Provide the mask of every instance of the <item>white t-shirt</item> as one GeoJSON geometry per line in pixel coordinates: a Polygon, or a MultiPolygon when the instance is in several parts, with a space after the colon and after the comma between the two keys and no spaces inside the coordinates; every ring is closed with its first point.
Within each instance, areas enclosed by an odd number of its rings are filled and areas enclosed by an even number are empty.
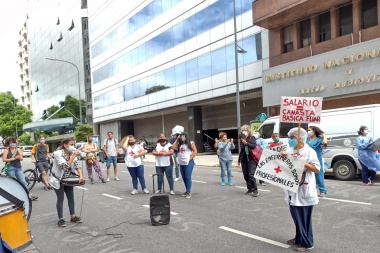
{"type": "Polygon", "coordinates": [[[127,167],[137,167],[141,165],[142,163],[141,155],[140,157],[135,158],[134,155],[139,153],[139,151],[144,150],[142,146],[138,144],[133,145],[135,146],[128,146],[126,153],[125,160],[127,167]]]}
{"type": "Polygon", "coordinates": [[[116,144],[118,144],[117,140],[115,139],[110,140],[110,139],[107,138],[106,140],[105,138],[104,145],[107,146],[107,152],[109,155],[110,156],[117,156],[116,149],[116,144]]]}
{"type": "MultiPolygon", "coordinates": [[[[179,148],[178,157],[177,155],[177,160],[178,164],[183,165],[188,165],[190,160],[190,157],[192,153],[191,147],[190,149],[187,144],[182,144],[179,148]]],[[[194,144],[193,140],[192,142],[191,140],[191,145],[194,144]]]]}
{"type": "MultiPolygon", "coordinates": [[[[163,167],[170,166],[170,162],[171,156],[156,156],[156,166],[161,167],[163,167]]],[[[172,144],[168,143],[164,146],[162,146],[159,142],[156,146],[155,150],[159,153],[162,152],[168,152],[172,144]]]]}

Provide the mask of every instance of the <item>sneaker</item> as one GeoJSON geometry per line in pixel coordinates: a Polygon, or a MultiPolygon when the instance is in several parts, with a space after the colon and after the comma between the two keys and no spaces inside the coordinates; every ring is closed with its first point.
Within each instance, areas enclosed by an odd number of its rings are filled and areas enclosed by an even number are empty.
{"type": "Polygon", "coordinates": [[[161,194],[162,192],[163,191],[159,190],[154,193],[156,194],[161,194]]]}
{"type": "Polygon", "coordinates": [[[174,180],[176,183],[179,179],[180,178],[175,178],[174,180]]]}
{"type": "Polygon", "coordinates": [[[54,189],[49,185],[46,187],[50,190],[54,189]]]}
{"type": "Polygon", "coordinates": [[[175,195],[174,190],[170,190],[170,195],[174,195],[174,193],[175,195]]]}
{"type": "Polygon", "coordinates": [[[256,197],[260,194],[257,192],[258,191],[252,193],[253,198],[254,197],[256,197]]]}
{"type": "Polygon", "coordinates": [[[253,193],[251,192],[253,191],[249,190],[244,194],[247,195],[253,193]]]}
{"type": "Polygon", "coordinates": [[[189,194],[186,192],[185,192],[181,195],[184,197],[185,197],[189,194]]]}
{"type": "Polygon", "coordinates": [[[111,179],[107,178],[106,182],[109,182],[110,180],[111,179]]]}
{"type": "Polygon", "coordinates": [[[191,194],[189,193],[188,192],[186,196],[184,196],[188,199],[191,198],[191,194]]]}
{"type": "Polygon", "coordinates": [[[92,179],[90,179],[91,184],[95,183],[94,182],[94,180],[92,179]]]}
{"type": "Polygon", "coordinates": [[[231,179],[229,180],[228,181],[228,185],[232,186],[233,184],[231,179]]]}
{"type": "Polygon", "coordinates": [[[70,222],[73,223],[82,223],[83,221],[80,217],[76,216],[75,216],[71,218],[70,222]]]}
{"type": "Polygon", "coordinates": [[[61,227],[66,227],[66,222],[62,219],[61,218],[58,222],[58,226],[61,227]]]}
{"type": "Polygon", "coordinates": [[[44,190],[47,191],[49,190],[47,186],[44,186],[44,190]]]}
{"type": "Polygon", "coordinates": [[[38,197],[37,196],[29,195],[29,199],[32,201],[34,201],[38,199],[38,197]]]}
{"type": "Polygon", "coordinates": [[[223,186],[225,186],[225,183],[222,179],[221,184],[223,186]]]}
{"type": "Polygon", "coordinates": [[[288,245],[295,245],[296,243],[296,242],[295,238],[291,239],[286,242],[288,245]]]}
{"type": "Polygon", "coordinates": [[[101,179],[102,183],[106,183],[106,180],[105,179],[101,179]]]}
{"type": "Polygon", "coordinates": [[[307,248],[308,247],[299,246],[301,247],[296,247],[295,250],[301,252],[306,252],[313,249],[314,247],[314,246],[307,248]]]}
{"type": "Polygon", "coordinates": [[[370,184],[366,183],[361,184],[364,186],[368,186],[370,184]]]}
{"type": "Polygon", "coordinates": [[[265,186],[267,185],[263,182],[261,182],[260,184],[261,186],[265,186]]]}
{"type": "Polygon", "coordinates": [[[131,195],[134,195],[138,193],[138,190],[137,189],[133,189],[133,192],[132,190],[131,195]]]}
{"type": "Polygon", "coordinates": [[[143,188],[143,193],[148,194],[149,194],[149,191],[145,188],[144,190],[143,188]]]}
{"type": "Polygon", "coordinates": [[[119,181],[121,180],[117,178],[119,177],[115,177],[115,181],[119,181]]]}
{"type": "Polygon", "coordinates": [[[322,198],[326,197],[326,193],[322,192],[319,194],[320,199],[321,198],[322,198]]]}
{"type": "Polygon", "coordinates": [[[375,184],[375,180],[370,180],[370,185],[374,185],[375,184]]]}

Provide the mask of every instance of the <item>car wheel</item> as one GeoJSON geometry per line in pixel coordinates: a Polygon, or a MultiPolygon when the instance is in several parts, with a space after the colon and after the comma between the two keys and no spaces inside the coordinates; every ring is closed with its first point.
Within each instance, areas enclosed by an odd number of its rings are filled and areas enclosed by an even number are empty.
{"type": "Polygon", "coordinates": [[[350,161],[344,160],[340,160],[335,163],[333,167],[333,171],[335,178],[345,181],[351,180],[355,177],[356,173],[356,171],[355,167],[350,161]]]}

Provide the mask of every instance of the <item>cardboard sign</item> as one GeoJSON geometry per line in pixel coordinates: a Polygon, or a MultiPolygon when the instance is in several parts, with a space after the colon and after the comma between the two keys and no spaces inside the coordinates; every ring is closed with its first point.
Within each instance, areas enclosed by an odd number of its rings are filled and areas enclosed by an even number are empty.
{"type": "Polygon", "coordinates": [[[275,186],[288,190],[292,192],[297,192],[299,187],[299,183],[301,179],[304,168],[306,161],[300,158],[290,157],[290,158],[281,156],[280,153],[276,152],[266,149],[264,149],[259,162],[256,169],[255,176],[256,179],[262,180],[275,186]]]}
{"type": "Polygon", "coordinates": [[[287,145],[285,144],[284,144],[270,148],[268,146],[269,150],[270,150],[274,151],[279,153],[279,152],[287,150],[287,145]]]}
{"type": "Polygon", "coordinates": [[[280,122],[301,123],[308,123],[319,124],[321,119],[322,103],[323,97],[281,97],[280,122]]]}

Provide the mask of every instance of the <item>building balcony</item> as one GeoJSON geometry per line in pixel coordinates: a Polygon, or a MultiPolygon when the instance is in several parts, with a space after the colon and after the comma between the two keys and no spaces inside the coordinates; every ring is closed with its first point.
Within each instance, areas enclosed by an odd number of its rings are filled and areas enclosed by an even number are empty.
{"type": "Polygon", "coordinates": [[[25,51],[23,55],[23,57],[25,60],[26,61],[27,61],[29,57],[29,53],[25,51]]]}
{"type": "Polygon", "coordinates": [[[332,7],[351,2],[350,0],[332,0],[328,1],[312,0],[284,0],[280,1],[276,0],[256,0],[253,4],[253,24],[271,30],[279,28],[293,23],[306,18],[328,11],[332,7]]]}

